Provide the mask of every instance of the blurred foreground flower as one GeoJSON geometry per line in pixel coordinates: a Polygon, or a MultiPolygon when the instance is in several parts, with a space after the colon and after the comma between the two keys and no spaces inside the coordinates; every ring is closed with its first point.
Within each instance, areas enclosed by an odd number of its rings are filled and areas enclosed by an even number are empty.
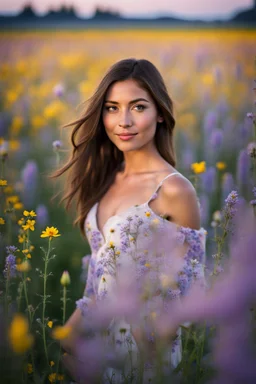
{"type": "Polygon", "coordinates": [[[67,325],[63,326],[57,326],[53,329],[52,333],[52,337],[57,340],[63,340],[67,338],[71,335],[72,328],[70,326],[66,326],[67,325]]]}
{"type": "Polygon", "coordinates": [[[54,227],[49,227],[47,226],[46,230],[42,231],[42,234],[39,236],[43,238],[49,237],[51,239],[54,237],[62,236],[59,233],[58,229],[54,227]]]}
{"type": "Polygon", "coordinates": [[[29,327],[27,319],[22,315],[20,314],[16,314],[13,319],[10,326],[8,333],[9,340],[12,348],[14,352],[18,354],[21,354],[25,353],[28,349],[30,349],[33,343],[33,337],[29,332],[29,327]]]}

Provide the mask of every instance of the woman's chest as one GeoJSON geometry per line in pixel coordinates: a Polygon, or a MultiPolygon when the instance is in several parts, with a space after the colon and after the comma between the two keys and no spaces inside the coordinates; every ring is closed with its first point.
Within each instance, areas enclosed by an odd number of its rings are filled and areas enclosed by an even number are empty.
{"type": "Polygon", "coordinates": [[[109,218],[120,214],[126,211],[131,207],[138,205],[142,205],[149,200],[154,190],[155,184],[152,180],[146,180],[143,182],[135,181],[129,182],[129,181],[118,183],[113,184],[102,198],[99,203],[97,209],[97,222],[99,230],[103,231],[102,230],[105,224],[109,218]]]}

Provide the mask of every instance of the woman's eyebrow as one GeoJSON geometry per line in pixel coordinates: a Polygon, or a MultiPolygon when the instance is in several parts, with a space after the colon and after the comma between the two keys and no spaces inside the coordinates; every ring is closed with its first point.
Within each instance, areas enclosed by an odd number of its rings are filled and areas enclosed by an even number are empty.
{"type": "MultiPolygon", "coordinates": [[[[140,98],[133,100],[128,103],[128,104],[132,104],[137,102],[140,101],[144,101],[148,103],[149,103],[149,101],[143,98],[140,98]]],[[[119,104],[118,102],[109,100],[105,100],[105,103],[109,103],[116,104],[116,105],[119,104]]]]}

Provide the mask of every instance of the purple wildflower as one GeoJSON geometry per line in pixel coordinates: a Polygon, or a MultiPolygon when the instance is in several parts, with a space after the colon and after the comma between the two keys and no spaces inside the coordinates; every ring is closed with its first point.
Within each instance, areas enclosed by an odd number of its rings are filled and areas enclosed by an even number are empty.
{"type": "Polygon", "coordinates": [[[224,208],[224,216],[225,216],[229,218],[235,217],[234,216],[237,210],[237,205],[239,201],[238,194],[236,191],[232,191],[228,196],[225,201],[226,204],[224,208]]]}
{"type": "Polygon", "coordinates": [[[237,178],[239,185],[243,184],[247,184],[249,175],[250,165],[250,161],[246,150],[241,150],[239,154],[238,160],[237,163],[237,178]]]}
{"type": "Polygon", "coordinates": [[[255,117],[253,113],[252,112],[248,112],[246,115],[247,118],[253,119],[255,117]]]}
{"type": "Polygon", "coordinates": [[[7,246],[6,249],[7,253],[9,254],[13,254],[19,249],[17,247],[13,246],[7,246]]]}
{"type": "Polygon", "coordinates": [[[24,185],[23,196],[24,205],[29,209],[29,208],[33,207],[36,195],[37,186],[38,178],[38,168],[37,164],[34,160],[30,160],[28,161],[27,161],[21,173],[21,177],[23,185],[24,185]]]}
{"type": "Polygon", "coordinates": [[[213,148],[215,150],[219,149],[222,144],[223,140],[223,131],[219,129],[215,128],[211,133],[210,140],[211,148],[213,148]]]}
{"type": "Polygon", "coordinates": [[[235,185],[234,184],[234,180],[232,174],[228,172],[226,172],[223,177],[222,182],[222,187],[221,185],[222,191],[222,201],[224,202],[225,199],[228,194],[233,190],[235,185]]]}
{"type": "Polygon", "coordinates": [[[238,197],[238,193],[236,191],[232,191],[228,196],[226,200],[225,201],[226,204],[230,207],[232,207],[236,205],[239,199],[238,197]]]}
{"type": "Polygon", "coordinates": [[[202,180],[203,186],[204,191],[208,194],[213,194],[216,189],[216,168],[214,167],[209,167],[206,171],[202,176],[202,180]]]}
{"type": "Polygon", "coordinates": [[[16,277],[16,258],[13,254],[9,254],[6,258],[5,264],[5,268],[3,272],[6,279],[16,277]]]}
{"type": "Polygon", "coordinates": [[[59,97],[63,96],[65,89],[63,85],[64,84],[59,83],[61,84],[56,84],[53,89],[53,94],[54,92],[55,96],[59,97]]]}
{"type": "Polygon", "coordinates": [[[254,196],[255,198],[256,196],[256,187],[254,187],[252,191],[254,196]]]}
{"type": "Polygon", "coordinates": [[[52,145],[54,150],[56,151],[60,149],[62,146],[63,145],[61,141],[60,140],[57,140],[53,141],[52,145]]]}
{"type": "Polygon", "coordinates": [[[218,119],[218,115],[215,110],[211,111],[210,111],[205,115],[204,120],[203,127],[204,125],[204,132],[207,138],[209,135],[216,126],[217,124],[218,119]]]}
{"type": "Polygon", "coordinates": [[[45,227],[49,222],[49,216],[47,207],[43,204],[39,204],[36,209],[37,219],[37,226],[40,228],[45,228],[45,227]]]}

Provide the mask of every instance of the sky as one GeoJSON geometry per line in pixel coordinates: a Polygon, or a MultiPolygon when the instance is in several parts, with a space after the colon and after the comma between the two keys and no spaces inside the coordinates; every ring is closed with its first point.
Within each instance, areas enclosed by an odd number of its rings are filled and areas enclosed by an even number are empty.
{"type": "Polygon", "coordinates": [[[95,7],[99,6],[118,11],[124,16],[148,16],[171,15],[192,18],[197,17],[211,20],[216,17],[224,19],[229,17],[235,12],[239,10],[248,8],[253,5],[254,0],[168,0],[160,0],[156,1],[142,0],[26,0],[1,0],[0,5],[0,13],[18,13],[22,8],[24,4],[28,3],[32,4],[36,12],[43,14],[51,7],[53,9],[58,9],[61,4],[69,5],[74,4],[78,14],[85,17],[90,17],[94,12],[95,7]]]}

